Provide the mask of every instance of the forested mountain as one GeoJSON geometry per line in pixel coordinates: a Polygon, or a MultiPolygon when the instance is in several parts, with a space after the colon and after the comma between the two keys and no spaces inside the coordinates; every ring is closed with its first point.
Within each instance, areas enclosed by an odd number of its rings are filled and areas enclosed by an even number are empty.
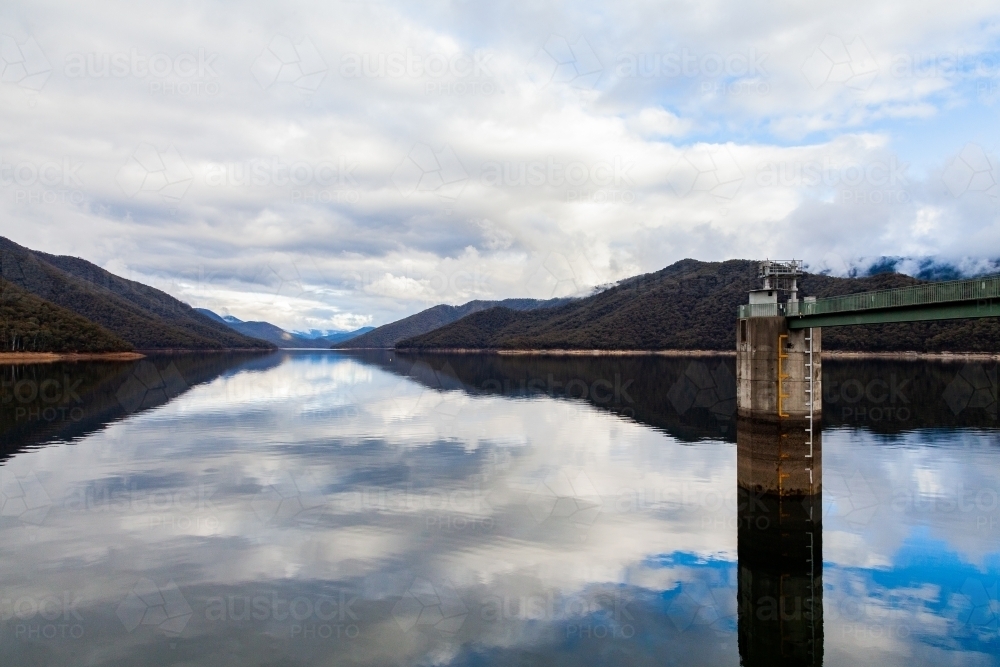
{"type": "MultiPolygon", "coordinates": [[[[410,349],[551,349],[734,350],[737,305],[747,302],[747,292],[759,286],[756,261],[740,260],[710,263],[686,259],[657,272],[628,279],[601,293],[551,309],[522,312],[500,307],[479,311],[428,333],[399,341],[396,347],[410,349]]],[[[823,348],[830,350],[886,351],[994,351],[1000,349],[1000,320],[990,319],[891,324],[823,329],[823,348]]],[[[800,280],[800,296],[828,296],[905,286],[925,282],[900,274],[889,273],[860,278],[839,278],[809,273],[800,280]]]]}
{"type": "Polygon", "coordinates": [[[516,311],[526,311],[550,308],[570,303],[571,299],[561,298],[542,300],[524,298],[499,301],[487,301],[475,300],[460,306],[438,305],[392,323],[381,326],[367,333],[344,342],[335,344],[333,348],[391,348],[401,340],[428,332],[455,321],[470,314],[496,307],[503,307],[516,311]]]}
{"type": "Polygon", "coordinates": [[[226,326],[202,315],[186,304],[157,289],[116,276],[82,259],[34,252],[0,236],[0,277],[44,300],[73,312],[101,326],[136,349],[145,350],[168,349],[271,349],[271,343],[242,335],[226,326]]]}
{"type": "MultiPolygon", "coordinates": [[[[653,273],[636,276],[592,296],[580,299],[473,301],[460,306],[440,305],[356,336],[334,344],[333,348],[482,349],[553,349],[732,350],[737,306],[746,302],[748,290],[758,287],[757,262],[744,260],[709,263],[686,259],[653,273]]],[[[34,252],[0,236],[0,345],[4,350],[78,352],[173,349],[270,349],[274,347],[328,347],[330,339],[302,337],[265,322],[246,322],[191,307],[154,288],[118,277],[82,259],[34,252]]],[[[982,319],[825,328],[823,349],[869,351],[1000,351],[1000,319],[982,319]]],[[[925,283],[902,274],[885,273],[861,278],[839,278],[807,273],[800,281],[800,296],[828,296],[925,283]]]]}
{"type": "Polygon", "coordinates": [[[43,299],[7,281],[0,278],[0,352],[61,352],[98,353],[132,351],[131,345],[103,327],[75,313],[43,299]]]}

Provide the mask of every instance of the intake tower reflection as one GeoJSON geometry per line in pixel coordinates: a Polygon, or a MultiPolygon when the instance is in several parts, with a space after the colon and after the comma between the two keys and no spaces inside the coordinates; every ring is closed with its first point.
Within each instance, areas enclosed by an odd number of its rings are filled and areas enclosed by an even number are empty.
{"type": "Polygon", "coordinates": [[[739,513],[738,546],[739,647],[742,665],[821,665],[823,661],[823,622],[821,468],[821,435],[817,427],[809,444],[802,420],[763,421],[740,418],[737,430],[739,513]]]}

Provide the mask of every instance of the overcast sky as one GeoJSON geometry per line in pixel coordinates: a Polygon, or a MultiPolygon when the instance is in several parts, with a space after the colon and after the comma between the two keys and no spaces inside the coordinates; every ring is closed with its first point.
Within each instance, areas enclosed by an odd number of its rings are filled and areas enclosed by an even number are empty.
{"type": "Polygon", "coordinates": [[[120,275],[152,284],[193,305],[295,329],[376,326],[432,305],[487,298],[564,296],[665,266],[679,259],[804,258],[812,269],[842,274],[886,256],[908,258],[900,267],[914,273],[929,261],[982,271],[1000,257],[1000,8],[994,0],[785,3],[692,2],[519,4],[462,2],[88,3],[7,0],[0,11],[0,234],[34,249],[83,257],[120,275]]]}

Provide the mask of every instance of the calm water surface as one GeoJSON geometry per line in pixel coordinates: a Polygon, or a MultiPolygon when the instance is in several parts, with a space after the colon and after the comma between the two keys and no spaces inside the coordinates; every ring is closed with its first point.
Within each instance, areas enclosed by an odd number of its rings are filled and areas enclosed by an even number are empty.
{"type": "Polygon", "coordinates": [[[4,367],[0,418],[0,662],[5,665],[711,665],[768,664],[990,665],[1000,663],[1000,454],[996,366],[975,364],[824,362],[823,498],[779,506],[738,494],[733,358],[647,358],[569,359],[292,352],[271,355],[152,358],[136,363],[88,363],[4,367]]]}

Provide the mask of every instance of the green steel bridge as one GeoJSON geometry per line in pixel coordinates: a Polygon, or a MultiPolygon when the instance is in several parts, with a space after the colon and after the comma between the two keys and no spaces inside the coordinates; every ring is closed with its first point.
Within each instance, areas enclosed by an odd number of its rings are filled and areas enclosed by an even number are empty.
{"type": "Polygon", "coordinates": [[[1000,316],[1000,275],[966,280],[944,282],[845,295],[798,302],[749,304],[740,305],[737,316],[741,318],[786,316],[789,329],[901,322],[958,319],[1000,316]]]}

